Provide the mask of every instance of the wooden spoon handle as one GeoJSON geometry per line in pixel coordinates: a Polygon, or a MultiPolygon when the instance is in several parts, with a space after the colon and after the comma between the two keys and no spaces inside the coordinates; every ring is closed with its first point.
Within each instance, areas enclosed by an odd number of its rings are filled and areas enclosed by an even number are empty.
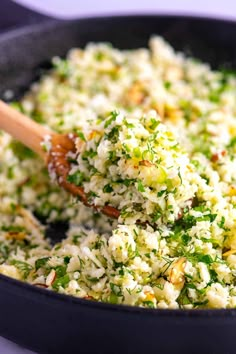
{"type": "Polygon", "coordinates": [[[31,149],[39,155],[44,159],[46,158],[46,153],[43,148],[41,144],[44,139],[46,135],[52,135],[52,132],[44,127],[38,124],[23,114],[16,110],[11,107],[2,101],[0,99],[0,129],[5,131],[31,149]]]}

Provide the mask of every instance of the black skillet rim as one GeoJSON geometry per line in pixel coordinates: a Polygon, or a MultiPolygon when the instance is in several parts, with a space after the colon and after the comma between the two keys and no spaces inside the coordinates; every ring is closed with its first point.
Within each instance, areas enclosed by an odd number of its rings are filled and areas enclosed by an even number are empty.
{"type": "MultiPolygon", "coordinates": [[[[231,18],[228,19],[219,17],[213,17],[201,15],[181,14],[164,13],[138,13],[132,12],[130,13],[114,15],[112,14],[107,14],[103,16],[88,16],[70,20],[65,19],[60,19],[50,18],[44,21],[43,25],[45,30],[55,26],[58,27],[63,26],[66,24],[75,23],[79,21],[81,22],[94,21],[100,20],[103,21],[110,20],[114,19],[119,20],[131,18],[148,18],[152,19],[161,18],[167,18],[175,20],[205,21],[207,22],[236,25],[236,20],[231,18]]],[[[4,32],[0,35],[0,42],[16,38],[19,36],[26,35],[30,33],[37,33],[38,29],[42,29],[42,23],[39,22],[34,24],[26,25],[20,28],[12,28],[8,31],[4,32]]]]}
{"type": "MultiPolygon", "coordinates": [[[[31,295],[35,296],[40,295],[42,300],[46,298],[50,301],[54,301],[58,303],[72,304],[74,306],[82,306],[100,309],[104,311],[122,312],[152,316],[164,317],[193,318],[232,318],[236,316],[236,309],[194,309],[190,310],[184,309],[152,309],[126,305],[115,305],[108,303],[92,301],[69,295],[60,294],[53,291],[40,288],[25,282],[0,274],[0,282],[4,283],[9,287],[8,291],[10,292],[16,290],[24,290],[25,294],[17,294],[20,296],[31,295]]],[[[205,21],[210,22],[236,25],[236,20],[198,15],[178,14],[160,13],[162,14],[144,13],[132,13],[128,14],[99,16],[91,16],[78,19],[68,20],[49,19],[44,22],[44,30],[71,23],[81,21],[105,20],[131,18],[171,18],[181,20],[205,21]]],[[[3,42],[24,35],[31,33],[35,33],[41,28],[41,24],[39,23],[33,25],[12,29],[8,32],[5,32],[0,35],[0,42],[3,42]]],[[[38,297],[36,300],[41,301],[38,297]]]]}

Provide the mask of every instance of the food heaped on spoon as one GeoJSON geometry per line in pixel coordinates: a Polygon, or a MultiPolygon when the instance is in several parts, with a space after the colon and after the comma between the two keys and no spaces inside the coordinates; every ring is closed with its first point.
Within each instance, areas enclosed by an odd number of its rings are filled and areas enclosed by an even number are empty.
{"type": "Polygon", "coordinates": [[[171,131],[161,123],[160,119],[155,112],[151,112],[141,117],[126,116],[114,111],[93,130],[89,131],[85,134],[80,133],[76,143],[76,152],[68,155],[72,167],[67,175],[67,181],[83,189],[86,196],[87,203],[95,206],[99,209],[107,205],[111,206],[119,211],[121,220],[131,223],[139,222],[153,224],[167,222],[173,222],[181,217],[183,210],[191,206],[197,189],[199,177],[195,172],[195,168],[190,162],[186,153],[181,147],[171,131]]]}

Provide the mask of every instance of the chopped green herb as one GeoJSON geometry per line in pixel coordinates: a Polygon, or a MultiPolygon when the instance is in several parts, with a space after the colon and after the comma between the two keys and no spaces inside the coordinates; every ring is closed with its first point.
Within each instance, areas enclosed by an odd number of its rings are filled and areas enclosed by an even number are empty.
{"type": "Polygon", "coordinates": [[[76,185],[77,186],[81,186],[83,182],[85,179],[85,177],[83,173],[79,171],[77,171],[73,174],[69,174],[67,177],[67,181],[71,183],[76,185]]]}
{"type": "Polygon", "coordinates": [[[110,287],[113,293],[117,296],[119,297],[124,295],[122,293],[121,287],[113,283],[110,283],[110,287]]]}
{"type": "Polygon", "coordinates": [[[166,81],[164,83],[165,88],[168,90],[170,89],[172,84],[170,83],[172,82],[166,81]]]}
{"type": "Polygon", "coordinates": [[[68,267],[64,266],[60,265],[62,266],[58,266],[54,268],[56,272],[56,274],[58,278],[63,277],[66,273],[66,268],[68,267]]]}
{"type": "Polygon", "coordinates": [[[83,132],[79,131],[76,131],[76,133],[81,140],[85,142],[86,142],[86,139],[83,132]]]}
{"type": "Polygon", "coordinates": [[[137,188],[139,192],[145,192],[145,189],[141,180],[139,180],[137,181],[138,185],[138,188],[137,188]]]}
{"type": "Polygon", "coordinates": [[[143,301],[144,305],[145,305],[150,308],[155,308],[155,306],[153,302],[151,301],[143,301]]]}
{"type": "Polygon", "coordinates": [[[151,125],[148,127],[152,130],[155,130],[160,123],[160,121],[154,118],[151,118],[150,121],[151,121],[151,125]]]}
{"type": "Polygon", "coordinates": [[[17,232],[15,233],[25,231],[25,228],[23,226],[11,225],[3,225],[0,227],[2,231],[9,232],[17,232]]]}
{"type": "Polygon", "coordinates": [[[23,273],[23,277],[26,278],[27,278],[27,277],[32,269],[34,268],[29,264],[25,262],[13,259],[13,260],[10,261],[10,264],[15,266],[17,268],[23,273]]]}
{"type": "Polygon", "coordinates": [[[166,192],[166,189],[162,190],[158,192],[157,191],[157,196],[160,197],[166,192]]]}
{"type": "Polygon", "coordinates": [[[188,234],[183,234],[182,237],[182,241],[185,246],[190,242],[191,238],[188,234]]]}
{"type": "Polygon", "coordinates": [[[105,138],[108,140],[110,140],[113,144],[117,143],[119,135],[119,130],[118,126],[114,126],[116,127],[113,127],[111,131],[107,134],[105,134],[105,138]]]}
{"type": "Polygon", "coordinates": [[[53,64],[58,74],[62,79],[66,79],[70,74],[71,73],[69,61],[67,60],[60,59],[58,60],[53,62],[53,64]]]}
{"type": "Polygon", "coordinates": [[[198,254],[200,255],[196,255],[196,257],[199,263],[200,262],[204,262],[202,263],[210,264],[214,262],[214,261],[210,255],[204,255],[198,254]]]}
{"type": "Polygon", "coordinates": [[[112,122],[116,120],[116,116],[117,117],[119,113],[115,111],[112,111],[110,116],[105,122],[104,127],[107,128],[112,122]]]}
{"type": "Polygon", "coordinates": [[[10,251],[9,247],[3,243],[0,243],[0,263],[4,262],[7,259],[9,255],[10,251]]]}
{"type": "Polygon", "coordinates": [[[51,258],[49,257],[45,257],[43,258],[37,259],[35,262],[35,267],[36,271],[41,268],[45,266],[47,263],[47,261],[51,258]]]}
{"type": "Polygon", "coordinates": [[[71,257],[69,256],[65,256],[64,258],[64,262],[66,265],[69,264],[71,257]]]}
{"type": "Polygon", "coordinates": [[[118,304],[119,302],[119,298],[116,294],[115,295],[113,291],[110,295],[109,300],[110,303],[113,304],[118,304]]]}
{"type": "Polygon", "coordinates": [[[103,192],[105,193],[109,193],[113,192],[113,189],[111,185],[109,184],[105,185],[103,188],[103,192]]]}
{"type": "Polygon", "coordinates": [[[68,274],[65,274],[64,276],[57,278],[56,279],[53,283],[52,285],[53,289],[57,290],[58,291],[60,287],[65,288],[66,288],[66,287],[70,281],[70,278],[68,274]]]}
{"type": "Polygon", "coordinates": [[[83,160],[87,160],[88,158],[92,158],[91,159],[95,157],[97,155],[97,151],[95,151],[91,149],[89,150],[87,150],[83,152],[82,157],[83,160]]]}

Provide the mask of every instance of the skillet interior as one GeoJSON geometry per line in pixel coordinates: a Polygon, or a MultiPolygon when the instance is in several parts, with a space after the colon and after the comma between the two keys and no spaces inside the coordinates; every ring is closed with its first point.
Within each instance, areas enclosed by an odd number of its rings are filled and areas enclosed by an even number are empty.
{"type": "MultiPolygon", "coordinates": [[[[0,307],[1,311],[0,334],[43,353],[75,353],[80,349],[80,353],[119,353],[123,352],[130,353],[174,353],[234,353],[234,325],[236,325],[235,310],[206,310],[194,311],[162,310],[156,311],[92,303],[85,300],[75,299],[52,293],[0,276],[0,307]]],[[[0,39],[0,97],[8,89],[14,90],[15,98],[20,97],[30,83],[36,79],[42,69],[48,67],[49,59],[54,55],[63,56],[72,46],[83,46],[89,41],[108,41],[120,48],[134,48],[146,45],[148,38],[155,33],[162,35],[178,50],[182,50],[200,59],[211,63],[214,68],[222,66],[236,68],[236,48],[233,41],[236,36],[236,23],[205,19],[165,16],[135,16],[129,17],[103,18],[68,21],[53,21],[4,34],[0,39]]]]}
{"type": "Polygon", "coordinates": [[[177,50],[181,50],[193,56],[211,64],[214,69],[223,65],[227,67],[236,67],[236,48],[234,44],[236,28],[235,22],[175,16],[121,16],[123,17],[94,18],[69,21],[50,21],[41,25],[31,26],[2,35],[0,39],[1,52],[0,61],[0,97],[6,89],[13,89],[17,98],[29,87],[30,82],[37,79],[41,69],[48,68],[49,59],[55,55],[64,56],[69,49],[75,46],[84,47],[88,41],[98,42],[103,41],[111,42],[115,46],[121,49],[131,49],[146,46],[151,34],[161,34],[177,50]]]}

